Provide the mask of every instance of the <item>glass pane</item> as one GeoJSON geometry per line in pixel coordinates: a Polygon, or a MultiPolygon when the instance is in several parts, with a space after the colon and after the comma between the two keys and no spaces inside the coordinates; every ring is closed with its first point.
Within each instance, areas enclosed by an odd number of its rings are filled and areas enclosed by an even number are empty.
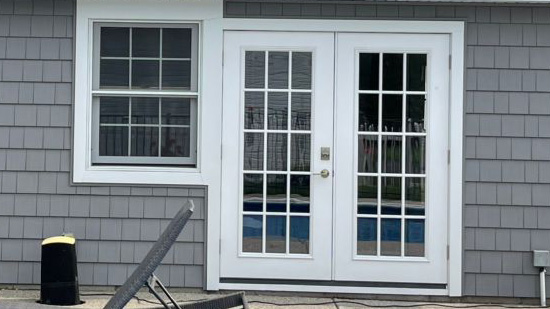
{"type": "Polygon", "coordinates": [[[309,217],[305,216],[291,216],[290,219],[290,253],[299,254],[309,254],[309,241],[310,225],[310,221],[309,217]]]}
{"type": "Polygon", "coordinates": [[[379,90],[379,54],[371,53],[361,53],[359,57],[359,90],[379,90]]]}
{"type": "Polygon", "coordinates": [[[381,177],[381,213],[387,215],[401,215],[401,177],[381,177]]]}
{"type": "Polygon", "coordinates": [[[156,28],[132,28],[132,57],[151,57],[158,58],[160,55],[160,29],[156,28]]]}
{"type": "Polygon", "coordinates": [[[421,257],[425,256],[425,220],[421,219],[407,219],[405,222],[405,256],[412,256],[421,257]]]}
{"type": "Polygon", "coordinates": [[[311,124],[311,93],[291,93],[291,130],[310,130],[311,124]]]}
{"type": "Polygon", "coordinates": [[[268,57],[268,89],[287,89],[288,87],[289,52],[269,52],[268,57]]]}
{"type": "Polygon", "coordinates": [[[311,138],[309,134],[291,134],[291,171],[310,171],[311,149],[311,138]]]}
{"type": "Polygon", "coordinates": [[[265,88],[265,52],[261,51],[247,51],[245,54],[245,88],[265,88]]]}
{"type": "Polygon", "coordinates": [[[425,91],[426,75],[427,56],[424,54],[408,54],[407,57],[407,90],[412,91],[425,91]]]}
{"type": "Polygon", "coordinates": [[[159,88],[159,61],[155,60],[154,61],[146,60],[132,60],[132,88],[159,88]]]}
{"type": "Polygon", "coordinates": [[[376,173],[378,169],[378,136],[362,135],[358,135],[358,173],[376,173]]]}
{"type": "Polygon", "coordinates": [[[161,102],[162,124],[173,125],[190,125],[190,104],[191,99],[187,98],[162,98],[161,102]]]}
{"type": "Polygon", "coordinates": [[[162,28],[162,54],[163,58],[191,58],[191,46],[192,30],[190,29],[166,28],[162,28]]]}
{"type": "Polygon", "coordinates": [[[383,95],[382,108],[382,121],[383,131],[388,132],[402,132],[402,107],[403,107],[401,95],[383,95]]]}
{"type": "Polygon", "coordinates": [[[263,219],[261,215],[243,215],[243,246],[242,251],[247,252],[262,253],[262,239],[263,223],[263,219]]]}
{"type": "Polygon", "coordinates": [[[293,52],[292,57],[292,89],[311,89],[312,73],[312,52],[293,52]]]}
{"type": "Polygon", "coordinates": [[[377,177],[358,177],[357,199],[358,214],[377,214],[377,203],[378,205],[377,196],[377,177]]]}
{"type": "Polygon", "coordinates": [[[378,99],[378,95],[374,94],[359,94],[359,124],[358,131],[378,131],[379,105],[378,99]]]}
{"type": "Polygon", "coordinates": [[[159,98],[140,97],[136,98],[132,98],[132,104],[131,108],[132,116],[132,124],[159,124],[159,98]]]}
{"type": "Polygon", "coordinates": [[[406,173],[411,174],[424,174],[426,171],[426,137],[406,137],[406,173]]]}
{"type": "Polygon", "coordinates": [[[143,156],[154,157],[158,156],[159,152],[158,141],[158,128],[154,127],[131,127],[131,156],[143,156]]]}
{"type": "Polygon", "coordinates": [[[100,87],[129,87],[129,60],[106,60],[104,59],[100,61],[100,87]]]}
{"type": "Polygon", "coordinates": [[[425,178],[405,178],[405,215],[418,215],[422,216],[425,215],[425,178]]]}
{"type": "Polygon", "coordinates": [[[377,218],[358,218],[357,225],[357,255],[377,255],[377,218]]]}
{"type": "Polygon", "coordinates": [[[129,57],[129,28],[113,27],[101,27],[100,57],[129,57]]]}
{"type": "Polygon", "coordinates": [[[265,105],[263,92],[245,92],[245,114],[244,125],[245,129],[264,129],[264,105],[265,105]]]}
{"type": "Polygon", "coordinates": [[[401,165],[402,165],[402,136],[382,136],[382,163],[382,173],[401,173],[402,169],[401,165]]]}
{"type": "Polygon", "coordinates": [[[286,216],[266,216],[266,253],[286,253],[286,216]]]}
{"type": "Polygon", "coordinates": [[[287,134],[268,133],[267,140],[267,170],[274,171],[287,171],[287,134]]]}
{"type": "Polygon", "coordinates": [[[114,126],[100,126],[99,131],[99,156],[128,156],[128,127],[114,126]]]}
{"type": "Polygon", "coordinates": [[[267,175],[266,194],[266,212],[286,212],[286,208],[287,196],[286,197],[287,190],[286,175],[267,175]]]}
{"type": "Polygon", "coordinates": [[[401,219],[381,219],[381,256],[401,256],[401,219]]]}
{"type": "Polygon", "coordinates": [[[309,213],[310,209],[310,175],[290,175],[290,212],[299,213],[309,213]]]}
{"type": "Polygon", "coordinates": [[[165,88],[190,89],[191,81],[191,62],[185,60],[179,61],[163,60],[162,67],[162,87],[165,88]]]}
{"type": "Polygon", "coordinates": [[[403,54],[383,54],[383,90],[403,90],[403,54]]]}
{"type": "Polygon", "coordinates": [[[264,148],[264,135],[261,133],[244,133],[244,170],[263,170],[263,164],[264,154],[263,156],[264,148]]]}
{"type": "Polygon", "coordinates": [[[425,115],[425,96],[411,95],[407,95],[407,104],[406,109],[407,113],[406,118],[407,116],[407,129],[406,127],[407,132],[425,132],[425,119],[424,121],[425,115]]]}
{"type": "Polygon", "coordinates": [[[259,212],[263,211],[263,175],[259,174],[243,174],[243,211],[250,211],[259,212]]]}
{"type": "Polygon", "coordinates": [[[100,123],[105,124],[129,124],[129,98],[125,97],[100,97],[100,123]]]}
{"type": "Polygon", "coordinates": [[[286,130],[288,123],[288,93],[270,92],[272,93],[268,93],[268,129],[277,130],[286,130]]]}
{"type": "Polygon", "coordinates": [[[191,143],[190,138],[190,128],[170,127],[164,127],[160,130],[162,135],[161,138],[162,142],[161,147],[161,156],[166,157],[190,157],[190,147],[191,143]]]}

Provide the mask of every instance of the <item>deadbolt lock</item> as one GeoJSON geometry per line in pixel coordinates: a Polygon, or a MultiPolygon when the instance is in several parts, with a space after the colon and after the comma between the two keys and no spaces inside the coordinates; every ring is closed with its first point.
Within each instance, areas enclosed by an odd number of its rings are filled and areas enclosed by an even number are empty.
{"type": "Polygon", "coordinates": [[[325,161],[330,160],[330,147],[321,147],[321,160],[325,161]]]}

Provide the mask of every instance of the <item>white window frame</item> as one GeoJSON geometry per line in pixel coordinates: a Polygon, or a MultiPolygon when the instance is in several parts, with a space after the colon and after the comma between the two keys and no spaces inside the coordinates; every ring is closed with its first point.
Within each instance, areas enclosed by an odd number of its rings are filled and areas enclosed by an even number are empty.
{"type": "MultiPolygon", "coordinates": [[[[192,0],[142,0],[129,2],[125,0],[77,0],[75,39],[75,53],[74,90],[75,98],[73,134],[73,165],[72,174],[73,182],[78,183],[170,185],[210,185],[218,181],[221,137],[221,76],[222,34],[221,25],[223,0],[208,0],[199,2],[192,0]],[[94,165],[92,147],[94,141],[93,132],[93,114],[92,93],[107,95],[114,93],[121,94],[120,90],[94,90],[93,86],[94,62],[93,57],[94,25],[99,24],[126,23],[130,26],[138,24],[154,24],[159,26],[185,24],[198,25],[197,92],[174,93],[192,95],[196,96],[196,143],[197,153],[195,167],[156,165],[94,165]],[[204,51],[202,46],[209,46],[204,51]]],[[[162,91],[131,91],[132,95],[164,95],[162,91]]]]}
{"type": "MultiPolygon", "coordinates": [[[[134,164],[155,165],[181,165],[180,168],[187,168],[196,166],[197,150],[196,144],[197,140],[197,105],[200,100],[198,84],[199,75],[198,70],[198,63],[200,59],[199,40],[200,28],[198,23],[145,23],[113,22],[105,23],[95,22],[93,32],[93,45],[92,92],[92,164],[111,164],[130,165],[134,164]],[[149,90],[126,88],[128,89],[100,89],[99,83],[100,71],[100,51],[101,27],[112,27],[131,28],[142,27],[155,29],[168,28],[190,29],[192,32],[191,45],[190,90],[149,90]],[[99,151],[99,124],[99,99],[105,96],[152,97],[166,98],[170,97],[190,99],[190,157],[145,157],[131,156],[129,151],[128,156],[100,156],[99,151]]],[[[160,133],[162,125],[158,124],[159,136],[158,144],[161,143],[160,133]]],[[[156,61],[157,58],[150,58],[156,61]]],[[[158,56],[162,60],[162,55],[158,56]]],[[[129,136],[129,146],[131,141],[129,136]]]]}

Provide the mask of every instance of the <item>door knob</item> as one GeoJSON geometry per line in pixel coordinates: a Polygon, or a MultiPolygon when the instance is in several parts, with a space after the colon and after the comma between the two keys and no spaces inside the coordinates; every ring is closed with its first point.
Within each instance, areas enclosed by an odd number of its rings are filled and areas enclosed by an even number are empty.
{"type": "Polygon", "coordinates": [[[330,173],[327,169],[323,169],[320,173],[313,173],[313,175],[320,175],[321,177],[325,178],[329,177],[330,173]]]}

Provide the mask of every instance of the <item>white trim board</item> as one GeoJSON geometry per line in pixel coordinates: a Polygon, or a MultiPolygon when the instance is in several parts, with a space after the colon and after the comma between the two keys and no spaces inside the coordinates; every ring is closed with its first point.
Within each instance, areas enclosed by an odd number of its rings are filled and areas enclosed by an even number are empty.
{"type": "Polygon", "coordinates": [[[282,20],[278,19],[231,18],[223,20],[223,30],[246,31],[292,31],[305,32],[309,31],[314,32],[358,32],[391,33],[436,33],[456,35],[464,32],[464,27],[465,23],[462,21],[411,21],[389,20],[345,20],[289,19],[282,20]]]}
{"type": "Polygon", "coordinates": [[[221,22],[223,11],[223,0],[209,0],[198,2],[191,0],[172,1],[168,0],[136,0],[131,3],[126,0],[77,0],[75,51],[75,97],[73,139],[73,163],[72,178],[75,183],[172,185],[209,185],[220,180],[219,164],[204,164],[204,162],[218,162],[221,155],[221,94],[219,90],[221,83],[221,57],[222,53],[221,22]],[[197,145],[198,151],[196,168],[181,168],[146,166],[141,167],[131,166],[91,166],[92,122],[92,85],[93,25],[97,22],[162,23],[199,23],[199,96],[197,116],[197,145]]]}
{"type": "MultiPolygon", "coordinates": [[[[368,20],[364,21],[348,20],[286,20],[282,21],[277,19],[235,19],[223,19],[223,29],[237,31],[263,31],[340,32],[412,33],[436,33],[449,34],[451,38],[450,43],[451,56],[449,121],[450,125],[449,132],[449,155],[450,159],[449,168],[449,231],[448,290],[445,290],[444,295],[455,297],[462,296],[462,243],[463,155],[463,124],[464,106],[463,102],[464,92],[464,41],[465,25],[463,21],[400,21],[368,20]]],[[[300,290],[293,286],[269,286],[237,284],[222,284],[218,283],[216,288],[226,288],[231,289],[240,288],[264,290],[300,290]]],[[[382,289],[374,288],[372,293],[404,294],[408,292],[420,295],[418,290],[398,289],[393,293],[388,289],[382,289]]],[[[368,288],[346,288],[351,293],[367,293],[368,288]]],[[[312,291],[327,292],[327,288],[312,287],[303,291],[312,291]]],[[[440,295],[441,290],[434,291],[422,290],[425,295],[440,295]]],[[[339,290],[344,288],[331,287],[331,291],[339,290]]]]}
{"type": "Polygon", "coordinates": [[[205,283],[207,289],[216,289],[219,281],[219,249],[221,157],[221,126],[222,94],[220,90],[222,85],[222,60],[223,34],[222,30],[223,0],[130,0],[77,0],[75,40],[75,72],[74,87],[75,97],[73,129],[73,157],[72,179],[74,183],[101,184],[130,184],[204,186],[208,188],[206,198],[208,203],[206,216],[208,220],[205,263],[206,268],[205,283]],[[181,23],[195,22],[200,24],[200,37],[199,88],[200,98],[198,116],[198,167],[189,170],[157,167],[94,167],[90,166],[91,118],[91,69],[92,39],[91,32],[94,21],[111,21],[181,23]]]}

